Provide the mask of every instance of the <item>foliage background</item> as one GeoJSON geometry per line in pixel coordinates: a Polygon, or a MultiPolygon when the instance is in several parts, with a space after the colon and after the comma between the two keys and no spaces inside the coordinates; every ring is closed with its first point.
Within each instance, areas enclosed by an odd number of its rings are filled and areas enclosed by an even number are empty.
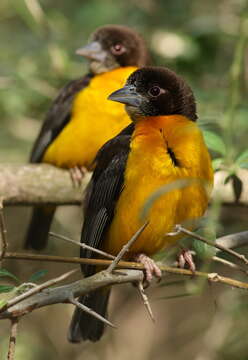
{"type": "MultiPolygon", "coordinates": [[[[108,0],[0,0],[1,31],[0,106],[1,115],[0,162],[18,162],[27,161],[30,150],[45,113],[59,88],[69,80],[84,74],[88,64],[74,54],[75,49],[86,43],[89,35],[96,27],[111,23],[128,25],[135,28],[145,37],[152,52],[154,63],[170,67],[185,77],[191,85],[197,98],[199,117],[205,128],[213,131],[222,138],[214,141],[214,158],[220,158],[233,173],[237,166],[237,156],[247,148],[248,111],[247,100],[248,75],[247,68],[247,52],[244,47],[239,55],[237,48],[247,36],[247,22],[243,29],[240,25],[242,18],[246,18],[247,4],[245,0],[209,0],[204,2],[196,0],[128,0],[124,1],[108,0]]],[[[98,344],[71,345],[66,342],[65,337],[72,307],[65,305],[44,309],[30,315],[21,322],[17,350],[17,359],[84,359],[127,359],[130,355],[135,359],[194,359],[199,360],[228,359],[247,360],[248,346],[245,336],[247,332],[247,297],[245,293],[208,285],[199,295],[166,299],[167,296],[191,293],[194,286],[191,281],[185,284],[158,287],[149,291],[157,320],[155,325],[150,323],[134,289],[126,287],[121,290],[116,289],[111,306],[111,320],[120,326],[117,331],[109,330],[105,338],[98,344]]],[[[7,209],[7,223],[12,250],[21,249],[30,209],[12,207],[7,209]]],[[[218,234],[246,229],[247,210],[237,205],[231,209],[224,208],[218,217],[218,234]]],[[[75,238],[79,238],[81,219],[81,210],[67,207],[59,210],[54,228],[75,238]]],[[[24,281],[37,269],[46,268],[50,278],[66,270],[68,266],[29,263],[4,264],[24,281]]],[[[79,250],[65,244],[58,244],[57,240],[51,240],[46,253],[76,255],[79,250]]],[[[6,321],[0,329],[1,358],[6,347],[9,325],[6,321]]]]}

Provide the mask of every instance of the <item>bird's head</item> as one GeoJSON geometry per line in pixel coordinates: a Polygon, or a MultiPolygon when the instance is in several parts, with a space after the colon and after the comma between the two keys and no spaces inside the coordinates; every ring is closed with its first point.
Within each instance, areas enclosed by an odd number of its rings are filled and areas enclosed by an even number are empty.
{"type": "Polygon", "coordinates": [[[126,109],[131,118],[135,121],[138,117],[147,116],[176,115],[182,115],[193,121],[197,121],[196,106],[194,96],[191,89],[182,78],[172,71],[166,68],[160,67],[145,67],[134,72],[130,75],[124,87],[112,93],[107,99],[122,103],[126,105],[126,109]]]}
{"type": "Polygon", "coordinates": [[[90,37],[90,42],[85,46],[77,50],[76,53],[90,59],[90,68],[92,72],[96,74],[106,72],[119,67],[134,66],[140,67],[149,64],[150,61],[147,48],[143,39],[137,32],[125,26],[115,25],[107,25],[97,29],[90,37]]]}

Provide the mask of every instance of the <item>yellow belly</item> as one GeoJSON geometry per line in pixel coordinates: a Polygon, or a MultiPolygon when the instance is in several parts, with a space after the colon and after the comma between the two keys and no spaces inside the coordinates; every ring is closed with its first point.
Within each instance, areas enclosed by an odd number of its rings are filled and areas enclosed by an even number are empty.
{"type": "Polygon", "coordinates": [[[161,117],[156,127],[152,122],[151,128],[143,123],[137,125],[131,144],[131,149],[126,167],[124,188],[116,206],[115,215],[103,245],[104,250],[113,254],[118,253],[121,248],[141,226],[145,220],[149,220],[148,226],[132,247],[130,253],[138,253],[142,252],[151,255],[175,243],[180,237],[165,236],[167,232],[173,231],[175,225],[184,223],[202,216],[207,208],[209,193],[206,187],[206,182],[211,188],[213,175],[210,158],[201,134],[196,125],[183,117],[161,117]],[[141,214],[145,201],[160,187],[184,178],[192,180],[187,187],[174,189],[158,198],[150,209],[146,219],[141,219],[141,214]],[[181,166],[175,167],[166,149],[167,144],[174,152],[181,166]],[[164,132],[162,136],[159,130],[162,126],[164,132]]]}
{"type": "Polygon", "coordinates": [[[71,119],[58,136],[50,145],[44,155],[43,162],[51,163],[59,167],[70,168],[76,166],[84,166],[90,168],[97,152],[102,145],[111,138],[118,134],[121,130],[129,124],[130,120],[125,111],[123,104],[107,100],[109,94],[123,86],[126,80],[131,73],[137,69],[134,67],[118,68],[110,72],[101,74],[94,77],[86,88],[79,92],[73,103],[71,119]]]}

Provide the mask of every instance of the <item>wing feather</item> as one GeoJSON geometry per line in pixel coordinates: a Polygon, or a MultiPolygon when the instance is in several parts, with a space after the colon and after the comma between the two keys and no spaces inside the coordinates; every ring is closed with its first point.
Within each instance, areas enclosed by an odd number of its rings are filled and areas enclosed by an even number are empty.
{"type": "MultiPolygon", "coordinates": [[[[133,131],[133,124],[131,124],[118,135],[109,141],[101,148],[96,157],[96,167],[94,172],[86,194],[85,215],[85,219],[82,231],[81,241],[95,248],[101,248],[104,236],[112,220],[116,203],[123,188],[124,178],[126,163],[130,149],[130,145],[131,135],[133,131]]],[[[83,265],[82,270],[87,277],[95,272],[95,267],[87,265],[83,265]]],[[[80,256],[89,258],[96,256],[91,251],[82,249],[81,250],[80,256]]]]}
{"type": "Polygon", "coordinates": [[[41,162],[45,151],[52,142],[58,135],[70,119],[73,100],[76,94],[88,85],[93,75],[89,74],[79,79],[73,80],[67,84],[64,88],[61,89],[57,97],[52,104],[47,114],[42,126],[39,134],[35,142],[31,153],[30,162],[33,163],[37,163],[41,162]]]}

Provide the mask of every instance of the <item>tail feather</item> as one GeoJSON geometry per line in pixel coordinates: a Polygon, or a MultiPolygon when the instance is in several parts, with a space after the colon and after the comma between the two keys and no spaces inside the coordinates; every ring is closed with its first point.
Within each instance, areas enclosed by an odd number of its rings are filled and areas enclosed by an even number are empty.
{"type": "Polygon", "coordinates": [[[46,247],[48,239],[48,235],[53,218],[56,208],[57,207],[49,205],[51,206],[36,207],[34,208],[30,224],[27,232],[25,244],[25,248],[31,248],[35,250],[41,250],[46,247]]]}
{"type": "MultiPolygon", "coordinates": [[[[95,342],[99,340],[102,336],[105,328],[105,324],[87,313],[82,311],[78,308],[76,308],[73,315],[70,326],[68,334],[68,340],[73,343],[78,343],[82,341],[89,340],[95,342]]],[[[102,316],[106,317],[107,312],[107,308],[110,292],[111,290],[101,289],[78,298],[81,303],[95,311],[102,316]]]]}

